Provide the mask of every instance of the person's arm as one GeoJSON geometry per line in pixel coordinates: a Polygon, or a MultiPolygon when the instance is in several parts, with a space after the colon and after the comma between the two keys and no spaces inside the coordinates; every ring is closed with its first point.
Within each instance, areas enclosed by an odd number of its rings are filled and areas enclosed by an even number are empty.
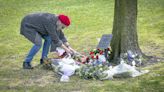
{"type": "Polygon", "coordinates": [[[59,38],[59,37],[56,32],[56,30],[55,32],[56,28],[55,24],[54,24],[50,22],[46,24],[45,23],[45,28],[50,36],[52,40],[52,42],[53,42],[58,46],[56,47],[61,47],[68,53],[72,53],[63,43],[59,38]]]}
{"type": "Polygon", "coordinates": [[[56,47],[60,47],[63,43],[59,38],[59,36],[57,34],[56,29],[55,22],[54,22],[51,20],[48,21],[48,20],[44,22],[44,27],[48,34],[51,38],[53,43],[54,43],[58,46],[56,47]]]}
{"type": "Polygon", "coordinates": [[[69,55],[69,53],[72,54],[73,52],[67,47],[63,44],[61,46],[69,55]]]}
{"type": "Polygon", "coordinates": [[[71,53],[76,53],[76,51],[72,48],[70,46],[62,30],[60,30],[60,36],[59,37],[62,41],[65,46],[71,51],[73,52],[71,53]]]}
{"type": "Polygon", "coordinates": [[[64,34],[62,30],[59,30],[60,34],[59,38],[61,39],[63,43],[69,42],[67,40],[67,39],[64,34]]]}
{"type": "Polygon", "coordinates": [[[70,46],[68,42],[64,42],[66,43],[63,43],[68,49],[70,46]]]}
{"type": "Polygon", "coordinates": [[[68,49],[72,51],[72,53],[78,53],[68,44],[70,43],[66,42],[64,44],[68,49]]]}

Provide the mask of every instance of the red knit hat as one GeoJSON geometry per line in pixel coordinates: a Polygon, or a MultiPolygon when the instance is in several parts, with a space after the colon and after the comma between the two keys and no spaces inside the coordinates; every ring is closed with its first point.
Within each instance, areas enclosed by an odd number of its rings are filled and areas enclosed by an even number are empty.
{"type": "Polygon", "coordinates": [[[62,14],[58,16],[59,19],[64,25],[69,26],[70,24],[70,20],[68,16],[62,14]]]}

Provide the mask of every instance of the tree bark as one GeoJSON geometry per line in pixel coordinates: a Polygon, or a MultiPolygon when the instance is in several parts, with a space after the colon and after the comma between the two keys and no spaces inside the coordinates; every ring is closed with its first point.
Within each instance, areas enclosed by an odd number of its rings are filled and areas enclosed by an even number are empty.
{"type": "Polygon", "coordinates": [[[137,0],[115,0],[115,1],[114,18],[112,34],[113,34],[113,37],[111,43],[112,52],[111,57],[112,60],[116,60],[121,57],[119,56],[123,53],[127,53],[128,50],[130,50],[134,53],[141,55],[142,55],[142,53],[139,46],[138,42],[137,29],[137,0]]]}

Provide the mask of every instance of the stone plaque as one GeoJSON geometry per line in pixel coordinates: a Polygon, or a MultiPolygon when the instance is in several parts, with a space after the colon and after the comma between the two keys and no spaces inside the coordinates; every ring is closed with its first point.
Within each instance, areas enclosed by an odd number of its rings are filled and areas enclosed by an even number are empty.
{"type": "Polygon", "coordinates": [[[112,34],[106,34],[102,35],[101,39],[97,47],[98,48],[103,49],[107,49],[109,46],[112,38],[112,34]]]}

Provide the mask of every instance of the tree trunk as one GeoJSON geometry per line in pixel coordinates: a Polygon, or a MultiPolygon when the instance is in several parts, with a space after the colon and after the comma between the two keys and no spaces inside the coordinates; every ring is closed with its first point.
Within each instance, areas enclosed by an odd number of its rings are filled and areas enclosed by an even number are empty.
{"type": "Polygon", "coordinates": [[[113,36],[111,43],[112,52],[111,57],[112,60],[117,60],[120,56],[123,53],[127,53],[128,50],[130,50],[134,53],[141,55],[142,55],[142,53],[140,49],[138,44],[137,27],[137,0],[115,0],[115,4],[114,17],[113,28],[112,32],[113,36]]]}

